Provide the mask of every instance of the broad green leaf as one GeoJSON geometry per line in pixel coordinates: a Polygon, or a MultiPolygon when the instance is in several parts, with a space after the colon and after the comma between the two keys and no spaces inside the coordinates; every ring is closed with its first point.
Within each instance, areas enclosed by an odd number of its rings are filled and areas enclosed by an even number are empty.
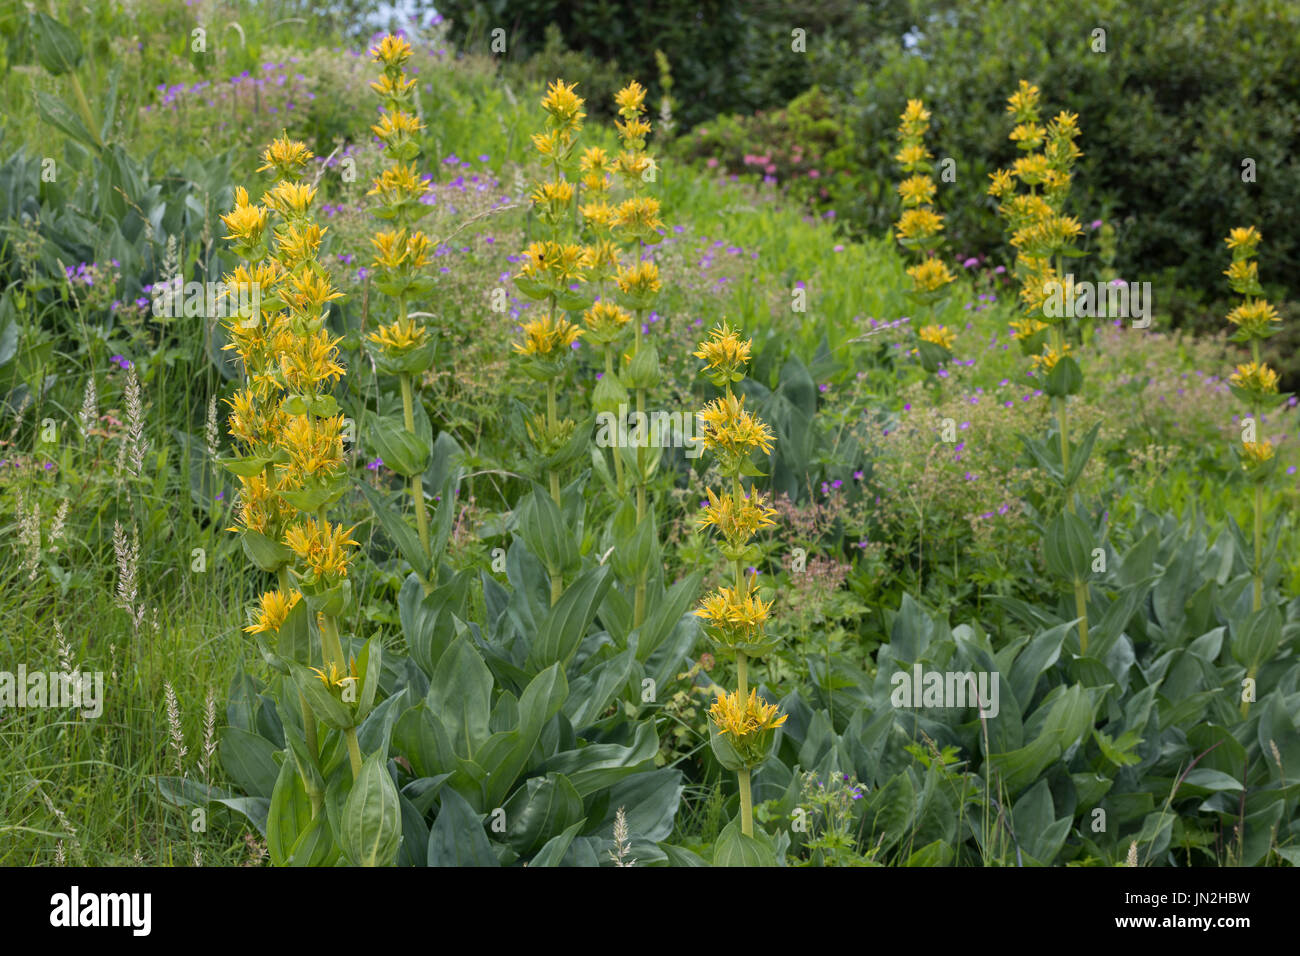
{"type": "Polygon", "coordinates": [[[549,773],[542,777],[533,777],[527,780],[524,786],[517,789],[504,806],[507,824],[506,839],[518,854],[526,856],[541,849],[544,844],[572,826],[585,820],[583,800],[566,776],[556,773],[549,773]]]}
{"type": "Polygon", "coordinates": [[[278,750],[271,742],[260,736],[232,727],[227,726],[222,729],[220,737],[220,757],[223,769],[245,794],[252,796],[268,797],[272,795],[279,773],[274,757],[278,750]]]}
{"type": "Polygon", "coordinates": [[[563,859],[570,845],[585,823],[585,819],[579,821],[568,828],[562,833],[552,837],[528,863],[528,867],[558,867],[563,859]]]}
{"type": "Polygon", "coordinates": [[[278,866],[288,865],[299,836],[311,825],[312,817],[310,800],[299,777],[293,759],[285,759],[281,765],[271,798],[268,814],[266,838],[269,856],[273,865],[278,866]]]}
{"type": "Polygon", "coordinates": [[[652,769],[654,756],[658,749],[658,737],[649,721],[638,724],[632,744],[628,746],[616,744],[592,744],[576,749],[556,753],[540,768],[542,772],[553,771],[565,774],[584,798],[615,783],[619,780],[645,770],[652,769]]]}
{"type": "Polygon", "coordinates": [[[543,621],[529,651],[528,661],[531,668],[538,670],[557,662],[563,667],[567,665],[580,645],[612,580],[612,569],[607,566],[600,566],[586,570],[564,592],[543,621]]]}
{"type": "Polygon", "coordinates": [[[427,853],[427,864],[432,867],[452,866],[495,867],[499,862],[486,835],[481,819],[455,790],[443,788],[439,813],[430,831],[427,853]]]}
{"type": "Polygon", "coordinates": [[[490,736],[489,723],[493,677],[480,656],[468,639],[457,639],[443,655],[431,679],[425,701],[428,712],[436,716],[459,756],[471,758],[490,736]]]}
{"type": "Polygon", "coordinates": [[[390,866],[396,858],[402,831],[401,812],[398,793],[387,768],[385,756],[376,752],[365,760],[348,797],[343,811],[340,842],[349,859],[357,866],[390,866]]]}
{"type": "Polygon", "coordinates": [[[53,76],[59,76],[74,70],[81,64],[83,54],[81,45],[76,35],[65,25],[42,12],[35,11],[32,21],[34,48],[37,59],[43,68],[53,76]]]}

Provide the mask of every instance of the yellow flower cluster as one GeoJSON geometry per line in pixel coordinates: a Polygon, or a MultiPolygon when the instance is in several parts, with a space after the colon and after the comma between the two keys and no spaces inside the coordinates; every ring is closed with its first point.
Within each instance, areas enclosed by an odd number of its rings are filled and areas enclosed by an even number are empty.
{"type": "Polygon", "coordinates": [[[514,350],[521,354],[553,361],[563,357],[583,332],[581,328],[568,321],[561,315],[548,315],[523,323],[524,341],[514,343],[514,350]]]}
{"type": "Polygon", "coordinates": [[[627,325],[633,318],[629,312],[611,301],[603,300],[596,302],[582,314],[588,337],[599,344],[609,344],[621,337],[627,325]]]}
{"type": "Polygon", "coordinates": [[[742,702],[737,692],[719,697],[710,709],[710,716],[718,726],[720,733],[729,734],[737,741],[780,726],[786,721],[788,714],[777,717],[778,707],[756,699],[756,690],[751,690],[748,698],[742,702]]]}
{"type": "MultiPolygon", "coordinates": [[[[576,94],[576,86],[558,79],[548,85],[540,104],[547,117],[545,128],[532,136],[533,145],[545,159],[549,177],[534,184],[531,200],[533,210],[549,234],[547,238],[532,242],[523,252],[523,262],[515,278],[521,290],[533,298],[546,301],[547,315],[522,323],[523,339],[513,345],[515,351],[531,361],[524,368],[531,376],[548,382],[548,389],[583,329],[569,321],[556,299],[568,295],[575,284],[584,283],[600,251],[569,240],[579,189],[565,177],[564,168],[570,163],[585,116],[584,99],[576,94]]],[[[578,161],[590,188],[599,195],[604,190],[603,171],[608,161],[601,149],[588,149],[578,161]]],[[[609,214],[602,201],[587,204],[600,210],[595,214],[607,222],[609,214]]]]}
{"type": "Polygon", "coordinates": [[[730,383],[741,381],[745,376],[745,368],[750,362],[752,343],[749,339],[742,342],[736,333],[725,323],[712,331],[708,340],[700,344],[694,355],[706,363],[705,374],[719,387],[724,387],[730,383]]]}
{"type": "MultiPolygon", "coordinates": [[[[1075,253],[1074,242],[1084,231],[1079,220],[1063,211],[1072,184],[1072,168],[1082,154],[1076,143],[1080,133],[1077,114],[1062,111],[1044,124],[1039,115],[1040,90],[1022,79],[1016,91],[1008,98],[1007,109],[1016,123],[1009,137],[1023,154],[1010,167],[991,173],[988,194],[999,200],[998,212],[1004,217],[1016,258],[1013,271],[1020,284],[1019,294],[1025,318],[1010,325],[1026,354],[1032,354],[1035,368],[1049,373],[1071,352],[1063,337],[1064,315],[1046,316],[1045,306],[1062,280],[1059,264],[1063,256],[1075,253]],[[1039,334],[1050,328],[1050,344],[1039,334]],[[1024,186],[1026,191],[1018,191],[1017,184],[1024,186]]],[[[1067,382],[1059,386],[1068,391],[1078,386],[1067,382]]],[[[1052,391],[1054,399],[1063,397],[1052,391]]]]}
{"type": "Polygon", "coordinates": [[[406,39],[389,34],[370,50],[372,61],[383,66],[383,74],[370,86],[380,99],[382,112],[379,122],[370,128],[383,143],[389,162],[376,176],[367,195],[376,197],[376,216],[396,223],[396,228],[378,232],[370,239],[375,251],[371,263],[379,290],[398,299],[398,317],[367,336],[367,342],[377,354],[383,371],[409,373],[423,370],[432,359],[432,346],[428,329],[407,316],[407,297],[431,290],[432,282],[423,272],[430,260],[433,243],[425,233],[411,227],[429,208],[421,201],[430,188],[411,162],[420,152],[418,137],[424,127],[415,112],[416,83],[403,70],[413,51],[406,39]]]}
{"type": "Polygon", "coordinates": [[[918,335],[922,342],[926,342],[950,349],[955,341],[955,333],[941,325],[927,325],[920,329],[918,335]]]}
{"type": "MultiPolygon", "coordinates": [[[[899,150],[895,158],[907,175],[897,186],[903,208],[895,227],[897,240],[907,249],[918,255],[919,261],[907,268],[906,273],[912,281],[911,298],[921,305],[933,305],[946,296],[945,288],[957,278],[937,252],[942,243],[943,217],[933,206],[938,187],[931,175],[933,157],[924,142],[931,115],[920,99],[909,99],[901,116],[898,134],[899,150]]],[[[922,365],[928,372],[937,372],[940,363],[950,358],[954,335],[941,326],[928,324],[919,333],[920,345],[911,351],[919,356],[922,365]]]]}
{"type": "Polygon", "coordinates": [[[748,688],[748,659],[769,653],[778,641],[766,634],[766,624],[774,599],[763,600],[755,572],[746,580],[742,571],[745,561],[757,558],[750,539],[762,529],[774,526],[776,513],[755,488],[746,495],[741,478],[752,471],[749,459],[755,449],[770,454],[775,438],[768,426],[745,410],[743,397],[736,397],[731,385],[742,380],[752,351],[752,340],[742,340],[737,331],[724,324],[712,331],[694,354],[705,362],[705,374],[724,391],[722,397],[708,404],[697,416],[703,428],[702,444],[719,456],[719,468],[731,484],[730,492],[718,493],[708,489],[708,503],[697,520],[701,528],[711,528],[720,536],[719,551],[732,567],[734,586],[719,586],[704,597],[694,614],[705,622],[705,630],[721,651],[736,655],[738,691],[715,700],[710,715],[718,736],[712,745],[724,765],[742,774],[742,824],[746,833],[752,833],[752,810],[748,794],[748,772],[768,759],[774,739],[772,733],[785,719],[774,706],[761,701],[748,688]]]}
{"type": "Polygon", "coordinates": [[[749,541],[759,530],[774,525],[775,511],[767,506],[760,492],[744,493],[740,476],[750,472],[750,458],[755,450],[770,454],[775,437],[767,425],[744,409],[744,399],[732,392],[732,385],[742,379],[753,345],[724,323],[712,332],[708,341],[701,343],[695,355],[706,362],[706,374],[725,391],[721,397],[707,404],[696,416],[702,432],[697,441],[718,456],[721,472],[731,480],[731,491],[720,495],[708,490],[708,503],[697,520],[701,526],[714,528],[722,538],[718,548],[735,567],[735,587],[720,587],[704,599],[697,615],[711,622],[710,632],[714,640],[729,650],[756,651],[764,644],[762,630],[771,602],[764,603],[758,596],[756,577],[745,583],[740,572],[742,562],[749,554],[749,541]]]}
{"type": "Polygon", "coordinates": [[[616,284],[621,292],[634,296],[647,296],[655,294],[661,290],[661,283],[658,266],[648,259],[626,266],[621,266],[616,276],[616,284]]]}
{"type": "Polygon", "coordinates": [[[290,611],[301,601],[301,596],[296,590],[286,594],[278,590],[273,590],[264,593],[260,598],[251,623],[244,630],[250,633],[276,633],[282,627],[290,611]]]}
{"type": "Polygon", "coordinates": [[[1027,314],[1039,315],[1047,295],[1044,286],[1059,279],[1052,259],[1071,249],[1073,240],[1083,233],[1080,221],[1062,212],[1072,181],[1072,167],[1082,154],[1075,142],[1079,135],[1078,115],[1063,111],[1044,125],[1039,121],[1039,89],[1023,80],[1008,101],[1007,109],[1017,123],[1010,137],[1024,154],[1009,167],[992,173],[988,194],[1001,200],[998,210],[1006,219],[1011,243],[1018,253],[1014,271],[1021,282],[1021,298],[1027,314]],[[1016,191],[1017,180],[1029,190],[1022,193],[1016,191]]]}
{"type": "Polygon", "coordinates": [[[1041,370],[1045,373],[1050,373],[1056,366],[1060,360],[1071,353],[1071,346],[1067,342],[1058,348],[1051,346],[1045,347],[1042,353],[1032,356],[1032,365],[1037,370],[1041,370]]]}
{"type": "Polygon", "coordinates": [[[747,460],[752,451],[756,449],[766,454],[770,453],[774,437],[769,427],[744,408],[744,396],[738,397],[729,390],[726,395],[707,404],[697,415],[702,428],[700,440],[705,447],[717,453],[728,463],[747,460]]]}
{"type": "MultiPolygon", "coordinates": [[[[227,318],[228,348],[239,355],[246,384],[229,399],[228,429],[242,455],[232,466],[241,486],[235,509],[236,531],[244,534],[246,550],[263,555],[259,562],[267,571],[285,566],[281,551],[295,552],[300,560],[299,587],[327,588],[346,575],[351,539],[334,536],[329,552],[294,547],[313,529],[315,518],[302,519],[300,494],[325,503],[337,497],[345,478],[341,420],[329,392],[345,371],[339,361],[338,338],[326,328],[327,304],[341,296],[317,256],[324,230],[311,219],[316,187],[297,179],[312,156],[306,146],[282,136],[265,149],[261,170],[273,170],[279,177],[256,207],[243,187],[236,189],[234,211],[222,217],[236,250],[250,261],[240,264],[226,278],[227,284],[257,289],[255,312],[227,318]]],[[[302,595],[282,581],[280,589],[263,594],[248,630],[254,634],[277,630],[302,595]]]]}
{"type": "Polygon", "coordinates": [[[1263,362],[1251,362],[1238,365],[1230,378],[1230,383],[1243,390],[1263,394],[1274,394],[1278,392],[1279,379],[1278,374],[1263,362]]]}
{"type": "Polygon", "coordinates": [[[1233,228],[1225,241],[1232,254],[1232,261],[1225,273],[1234,292],[1245,297],[1245,301],[1227,313],[1227,320],[1239,329],[1234,338],[1238,341],[1257,341],[1275,334],[1275,325],[1281,321],[1275,308],[1263,298],[1263,291],[1258,278],[1258,268],[1255,257],[1262,238],[1255,226],[1245,228],[1233,228]]]}
{"type": "Polygon", "coordinates": [[[748,767],[758,766],[765,761],[771,749],[775,730],[783,725],[789,715],[778,715],[778,707],[758,699],[756,690],[752,688],[746,698],[737,692],[717,697],[709,711],[709,716],[720,735],[724,737],[742,764],[748,767]]]}
{"type": "Polygon", "coordinates": [[[914,292],[928,299],[936,298],[940,290],[956,278],[939,258],[929,258],[930,253],[940,244],[944,217],[932,207],[938,188],[931,175],[933,156],[925,146],[924,137],[929,128],[930,113],[920,100],[910,99],[901,115],[898,136],[900,148],[895,158],[908,175],[897,187],[904,208],[896,225],[898,240],[906,247],[921,253],[922,262],[906,271],[913,281],[914,292]]]}
{"type": "MultiPolygon", "coordinates": [[[[1262,237],[1256,226],[1232,228],[1225,241],[1233,259],[1225,273],[1234,292],[1246,298],[1225,317],[1236,329],[1232,341],[1250,343],[1251,361],[1237,365],[1229,380],[1233,393],[1249,406],[1251,417],[1258,428],[1262,410],[1280,402],[1285,397],[1279,394],[1279,375],[1262,360],[1260,342],[1277,333],[1280,320],[1277,310],[1264,298],[1255,259],[1262,237]]],[[[1254,482],[1261,482],[1272,472],[1274,452],[1270,442],[1246,441],[1243,434],[1241,465],[1254,482]]],[[[1257,577],[1256,586],[1257,607],[1260,589],[1257,577]]],[[[1256,508],[1262,504],[1257,498],[1256,508]]]]}

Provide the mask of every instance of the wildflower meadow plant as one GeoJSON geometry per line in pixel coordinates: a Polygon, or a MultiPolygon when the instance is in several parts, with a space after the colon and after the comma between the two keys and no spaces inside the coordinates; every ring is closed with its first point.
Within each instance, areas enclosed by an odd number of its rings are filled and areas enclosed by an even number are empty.
{"type": "Polygon", "coordinates": [[[755,839],[750,772],[762,765],[775,750],[777,729],[787,720],[777,707],[757,698],[757,689],[749,687],[748,662],[772,652],[780,641],[764,630],[773,601],[763,601],[755,572],[746,577],[743,569],[755,560],[759,551],[749,542],[761,529],[775,525],[775,510],[767,506],[762,493],[752,487],[747,495],[741,477],[758,475],[750,458],[755,450],[770,455],[775,437],[768,426],[744,408],[744,398],[734,394],[732,386],[744,379],[753,344],[724,323],[713,331],[695,354],[706,363],[705,376],[724,392],[698,414],[703,427],[700,442],[716,456],[719,468],[731,485],[718,493],[708,488],[708,505],[702,509],[699,524],[712,528],[720,539],[718,549],[733,571],[732,587],[721,586],[705,596],[696,614],[706,622],[705,630],[720,652],[736,657],[737,689],[716,699],[709,712],[711,746],[721,765],[737,774],[740,799],[739,835],[733,831],[719,840],[716,861],[740,863],[762,858],[762,843],[755,839]]]}
{"type": "Polygon", "coordinates": [[[1238,453],[1242,468],[1254,489],[1253,556],[1253,611],[1260,611],[1263,598],[1263,541],[1264,511],[1263,488],[1276,466],[1275,451],[1272,443],[1257,434],[1263,411],[1280,405],[1288,396],[1279,392],[1279,375],[1261,359],[1260,342],[1279,331],[1280,318],[1276,310],[1264,297],[1258,278],[1257,249],[1262,237],[1254,226],[1232,229],[1225,241],[1232,254],[1232,262],[1225,272],[1234,291],[1246,299],[1229,312],[1226,319],[1236,328],[1231,341],[1250,343],[1251,361],[1237,365],[1229,380],[1231,392],[1248,407],[1250,415],[1242,422],[1242,443],[1238,453]]]}
{"type": "MultiPolygon", "coordinates": [[[[903,209],[895,228],[899,243],[918,257],[918,262],[905,270],[913,283],[908,296],[921,308],[936,311],[949,294],[948,286],[956,278],[938,252],[942,244],[943,217],[933,206],[938,187],[931,175],[933,156],[925,146],[924,139],[931,115],[921,100],[909,99],[897,133],[900,149],[895,158],[908,175],[897,187],[903,209]]],[[[923,367],[932,374],[951,357],[955,335],[942,324],[931,323],[919,327],[917,353],[923,367]]]]}
{"type": "MultiPolygon", "coordinates": [[[[432,365],[437,343],[429,329],[410,312],[410,300],[429,294],[435,288],[432,278],[424,274],[434,243],[414,224],[432,208],[421,201],[429,187],[412,162],[419,153],[418,135],[423,126],[413,111],[417,83],[403,69],[413,50],[404,38],[388,34],[370,51],[372,59],[383,66],[380,78],[369,85],[381,101],[381,118],[371,129],[382,142],[389,163],[376,177],[368,194],[375,198],[374,215],[393,226],[372,236],[374,288],[396,301],[396,317],[370,334],[366,341],[380,374],[397,376],[400,385],[403,415],[402,426],[380,415],[367,416],[366,433],[386,467],[408,480],[415,514],[419,551],[409,541],[403,551],[421,578],[426,594],[432,589],[433,552],[423,477],[431,453],[432,437],[427,416],[414,414],[420,405],[413,386],[432,365]]],[[[384,525],[394,530],[397,524],[389,519],[384,525]]],[[[407,539],[400,532],[396,536],[399,543],[407,539]]]]}
{"type": "MultiPolygon", "coordinates": [[[[658,265],[646,255],[647,248],[661,241],[660,201],[646,194],[646,184],[654,179],[657,165],[645,148],[652,126],[645,116],[645,88],[634,80],[616,94],[619,118],[615,123],[622,148],[613,166],[627,196],[611,212],[612,235],[624,249],[625,257],[617,261],[615,304],[633,312],[633,344],[623,377],[625,385],[633,390],[637,422],[646,422],[646,392],[658,386],[662,378],[658,349],[653,341],[647,340],[645,318],[658,299],[662,286],[658,265]]],[[[661,449],[649,447],[649,440],[640,440],[632,448],[619,450],[632,470],[636,493],[636,520],[638,528],[654,520],[648,509],[648,487],[660,463],[661,449]]],[[[634,591],[633,624],[638,627],[646,620],[648,568],[642,568],[634,591]]]]}
{"type": "Polygon", "coordinates": [[[348,487],[342,440],[344,420],[331,391],[346,372],[339,361],[338,338],[327,329],[328,303],[340,297],[318,257],[324,231],[310,213],[316,189],[299,178],[312,155],[305,145],[282,136],[265,149],[262,171],[273,171],[278,179],[255,207],[242,187],[237,191],[235,210],[224,218],[237,253],[246,260],[226,279],[230,284],[253,283],[262,291],[256,308],[237,312],[228,323],[229,344],[243,363],[245,386],[232,398],[228,429],[241,453],[224,462],[241,484],[235,524],[247,556],[257,567],[278,576],[278,587],[262,594],[246,630],[255,635],[266,660],[279,677],[281,691],[297,699],[303,727],[284,726],[290,754],[282,765],[271,810],[272,828],[281,818],[281,806],[301,799],[313,818],[303,860],[330,862],[326,800],[346,832],[339,834],[353,863],[388,862],[368,842],[396,820],[397,793],[381,761],[363,762],[356,729],[374,703],[381,661],[379,642],[368,642],[357,657],[345,657],[338,624],[352,600],[349,570],[357,544],[348,528],[330,521],[327,512],[348,487]],[[350,776],[344,780],[337,737],[344,739],[350,776]],[[312,623],[319,640],[319,654],[311,644],[312,623]]]}
{"type": "MultiPolygon", "coordinates": [[[[561,507],[561,473],[585,452],[586,435],[571,418],[560,419],[558,407],[558,381],[572,362],[573,348],[584,329],[569,320],[568,311],[582,311],[592,303],[589,295],[580,291],[587,279],[588,251],[574,239],[577,190],[565,173],[571,166],[585,115],[583,98],[575,93],[576,86],[558,79],[549,85],[540,105],[546,114],[545,128],[532,136],[533,145],[544,159],[547,177],[534,186],[531,208],[547,237],[528,245],[521,270],[514,278],[515,285],[526,295],[545,304],[546,313],[523,324],[523,339],[513,347],[524,358],[521,367],[527,376],[546,385],[546,414],[531,417],[526,423],[539,473],[546,474],[553,509],[561,507]]],[[[548,562],[552,605],[563,592],[563,567],[553,557],[548,562]]],[[[534,497],[525,507],[544,508],[534,497]]]]}
{"type": "Polygon", "coordinates": [[[1009,137],[1023,154],[1008,168],[993,172],[988,193],[997,198],[1016,257],[1014,272],[1021,285],[1020,297],[1024,315],[1011,328],[1024,354],[1031,356],[1035,373],[1043,376],[1043,390],[1050,399],[1056,414],[1057,443],[1023,439],[1042,468],[1062,487],[1065,510],[1048,524],[1043,549],[1050,570],[1073,584],[1081,652],[1088,653],[1087,583],[1094,552],[1093,531],[1077,514],[1074,489],[1090,455],[1098,428],[1091,429],[1076,447],[1069,440],[1068,398],[1082,390],[1082,373],[1067,339],[1066,318],[1045,307],[1064,281],[1063,260],[1084,255],[1073,243],[1083,233],[1081,222],[1063,212],[1072,182],[1072,166],[1082,154],[1075,142],[1079,135],[1077,115],[1063,111],[1044,125],[1039,120],[1039,88],[1022,80],[1006,106],[1016,124],[1009,137]]]}

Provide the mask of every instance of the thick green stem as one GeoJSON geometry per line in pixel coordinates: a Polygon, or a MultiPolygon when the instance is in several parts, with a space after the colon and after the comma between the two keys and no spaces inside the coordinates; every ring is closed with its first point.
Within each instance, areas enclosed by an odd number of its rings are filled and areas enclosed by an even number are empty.
{"type": "Polygon", "coordinates": [[[83,89],[78,78],[74,73],[70,73],[69,78],[71,87],[79,110],[87,128],[96,144],[102,148],[104,144],[99,134],[98,126],[93,115],[83,89]]]}
{"type": "MultiPolygon", "coordinates": [[[[313,760],[317,759],[319,752],[318,730],[315,716],[305,695],[300,691],[298,695],[303,722],[305,739],[309,753],[313,760]]],[[[306,773],[299,773],[311,801],[313,818],[318,814],[323,805],[323,795],[306,773]]],[[[278,572],[279,591],[287,597],[290,586],[287,566],[281,566],[278,572]]]]}
{"type": "MultiPolygon", "coordinates": [[[[747,836],[753,836],[753,818],[752,797],[750,783],[750,769],[741,769],[738,773],[742,831],[747,836]]],[[[745,707],[748,696],[747,656],[743,652],[737,652],[737,670],[738,690],[741,708],[745,707]]]]}
{"type": "Polygon", "coordinates": [[[738,773],[742,834],[752,837],[754,832],[752,798],[750,776],[752,772],[748,769],[741,769],[738,773]]]}
{"type": "MultiPolygon", "coordinates": [[[[547,382],[547,421],[548,433],[554,434],[558,417],[556,385],[554,379],[547,382]]],[[[548,564],[548,574],[550,581],[550,599],[552,607],[556,604],[563,592],[562,570],[553,564],[548,564]]],[[[550,495],[558,509],[561,505],[561,490],[559,473],[552,469],[548,473],[550,495]]]]}
{"type": "Polygon", "coordinates": [[[1263,538],[1263,490],[1262,483],[1257,482],[1255,486],[1254,499],[1254,555],[1253,578],[1253,611],[1259,611],[1262,606],[1263,569],[1262,564],[1263,538]]]}
{"type": "MultiPolygon", "coordinates": [[[[1063,474],[1069,475],[1070,466],[1069,425],[1067,398],[1063,396],[1056,396],[1053,400],[1057,417],[1063,474]]],[[[1088,591],[1087,582],[1076,579],[1073,584],[1081,652],[1086,656],[1088,645],[1087,595],[1088,591]]],[[[1065,490],[1065,510],[1071,514],[1075,513],[1073,485],[1066,485],[1065,490]]],[[[1064,346],[1064,338],[1060,324],[1053,327],[1054,346],[1060,351],[1064,346]]]]}
{"type": "MultiPolygon", "coordinates": [[[[1263,500],[1263,492],[1262,483],[1256,483],[1254,497],[1254,556],[1253,577],[1253,611],[1259,611],[1262,605],[1263,500]]],[[[1254,427],[1258,432],[1261,422],[1260,409],[1257,402],[1253,402],[1251,410],[1254,427]]],[[[1252,360],[1256,365],[1260,365],[1260,348],[1258,339],[1251,339],[1252,360]]]]}
{"type": "MultiPolygon", "coordinates": [[[[418,535],[423,550],[427,558],[432,559],[426,499],[422,481],[422,475],[416,474],[410,478],[410,492],[415,510],[418,535]]],[[[400,377],[403,403],[404,424],[408,433],[415,434],[413,392],[410,373],[402,373],[400,377]]],[[[432,580],[423,582],[426,595],[432,590],[432,580]]]]}
{"type": "MultiPolygon", "coordinates": [[[[646,484],[644,478],[645,463],[643,457],[647,450],[638,443],[637,452],[638,475],[636,477],[636,492],[637,524],[640,525],[647,513],[647,501],[646,484]]],[[[645,620],[648,568],[642,568],[639,573],[634,595],[634,609],[633,626],[638,629],[645,620]]],[[[644,389],[636,389],[637,422],[643,424],[646,420],[644,416],[645,394],[644,389]]]]}
{"type": "MultiPolygon", "coordinates": [[[[620,498],[625,494],[625,485],[624,470],[620,443],[615,439],[613,452],[616,480],[616,487],[620,498]]],[[[604,349],[605,369],[605,374],[608,378],[614,375],[613,344],[606,344],[604,349]]],[[[616,422],[616,437],[620,432],[622,422],[616,422]]]]}
{"type": "Polygon", "coordinates": [[[345,731],[351,769],[354,781],[359,776],[362,766],[362,759],[358,739],[356,727],[349,727],[345,731]]]}

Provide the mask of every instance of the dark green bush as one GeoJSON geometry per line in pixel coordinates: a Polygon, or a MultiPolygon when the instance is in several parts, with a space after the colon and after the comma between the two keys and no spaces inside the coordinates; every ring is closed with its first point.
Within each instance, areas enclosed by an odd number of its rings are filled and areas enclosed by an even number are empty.
{"type": "MultiPolygon", "coordinates": [[[[898,0],[864,6],[841,1],[808,5],[779,0],[746,3],[735,0],[680,0],[653,3],[617,2],[595,4],[534,0],[450,0],[437,6],[452,22],[450,36],[460,50],[490,53],[493,29],[506,30],[506,62],[524,63],[537,56],[530,69],[537,72],[555,64],[559,53],[548,39],[547,27],[558,27],[565,48],[602,63],[616,65],[623,80],[636,78],[650,89],[650,100],[657,108],[660,92],[654,50],[662,50],[670,60],[678,119],[690,126],[724,112],[747,112],[785,103],[811,85],[812,57],[792,49],[794,30],[802,29],[809,52],[816,37],[833,28],[864,39],[881,23],[873,9],[892,9],[891,22],[899,22],[904,5],[898,0]]],[[[582,73],[601,75],[598,66],[575,70],[566,60],[567,80],[582,73]]],[[[605,110],[604,101],[589,97],[589,109],[605,110]]]]}
{"type": "Polygon", "coordinates": [[[1047,116],[1064,109],[1079,113],[1083,152],[1069,209],[1083,220],[1122,218],[1116,267],[1125,279],[1153,281],[1168,268],[1181,291],[1177,300],[1156,303],[1161,310],[1178,305],[1177,322],[1206,311],[1195,303],[1223,295],[1224,237],[1231,226],[1257,224],[1265,237],[1260,266],[1264,284],[1282,282],[1300,243],[1300,226],[1293,213],[1300,204],[1300,122],[1300,7],[1275,0],[1245,0],[1230,4],[1199,0],[1172,5],[1154,0],[1115,3],[1104,0],[998,0],[981,4],[928,0],[913,4],[914,26],[905,39],[885,34],[864,44],[832,39],[811,45],[817,78],[841,91],[861,189],[837,213],[859,230],[880,233],[896,218],[894,132],[907,97],[921,97],[933,113],[933,150],[956,161],[957,181],[941,185],[940,200],[957,251],[975,253],[998,249],[1003,239],[986,190],[988,174],[1015,157],[1004,101],[1021,77],[1040,86],[1047,116]],[[1256,162],[1256,183],[1242,182],[1242,162],[1249,157],[1256,162]],[[1092,52],[1097,29],[1105,30],[1105,52],[1092,52]]]}

